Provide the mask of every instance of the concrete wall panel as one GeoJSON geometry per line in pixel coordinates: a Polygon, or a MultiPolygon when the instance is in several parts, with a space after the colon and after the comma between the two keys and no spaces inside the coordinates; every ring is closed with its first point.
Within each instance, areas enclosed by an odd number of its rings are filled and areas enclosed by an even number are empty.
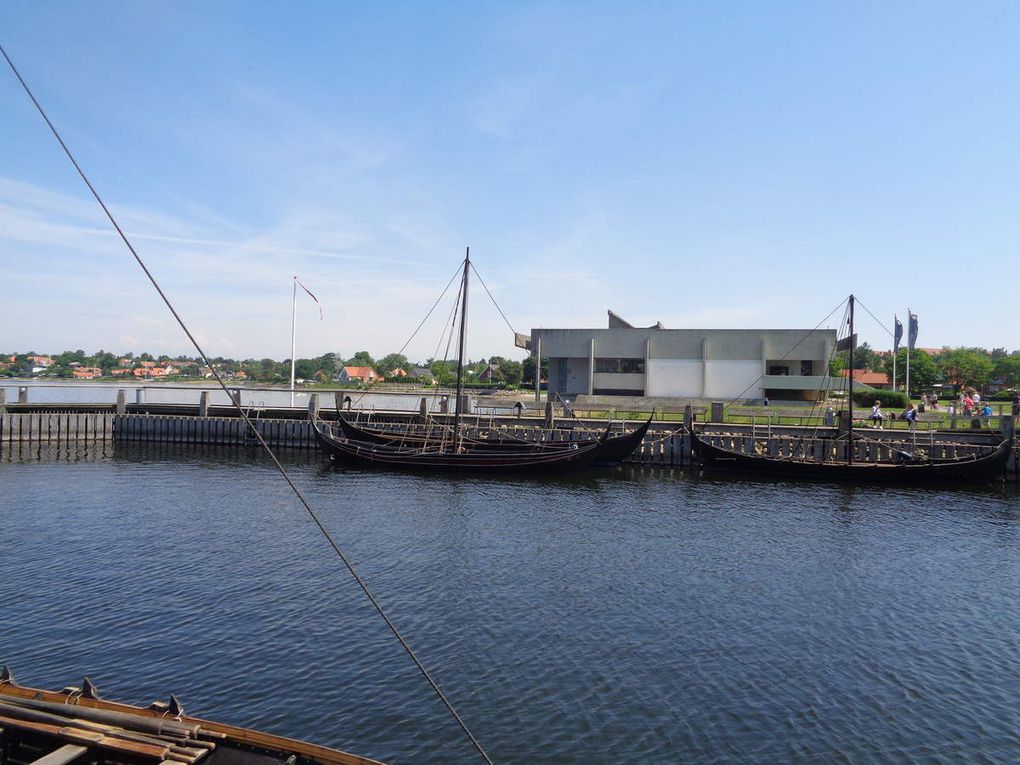
{"type": "Polygon", "coordinates": [[[588,374],[588,358],[569,358],[567,361],[567,373],[566,390],[559,391],[561,395],[568,395],[587,394],[589,381],[588,374]]]}
{"type": "Polygon", "coordinates": [[[738,398],[762,398],[761,361],[719,360],[707,361],[707,376],[705,397],[726,401],[738,398]]]}
{"type": "Polygon", "coordinates": [[[645,395],[659,397],[701,397],[703,393],[703,362],[699,359],[649,359],[647,364],[648,380],[645,395]]]}

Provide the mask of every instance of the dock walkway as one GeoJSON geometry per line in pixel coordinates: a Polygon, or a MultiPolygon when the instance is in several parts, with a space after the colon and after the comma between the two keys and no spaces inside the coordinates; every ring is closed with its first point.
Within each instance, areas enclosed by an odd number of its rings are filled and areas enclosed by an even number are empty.
{"type": "MultiPolygon", "coordinates": [[[[231,407],[200,408],[186,405],[130,405],[119,411],[107,405],[7,405],[0,413],[0,453],[14,444],[35,443],[78,444],[92,443],[213,445],[251,447],[259,443],[243,421],[231,407]]],[[[683,467],[693,464],[690,439],[682,421],[653,422],[645,439],[627,462],[648,466],[683,467]]],[[[251,410],[249,417],[267,443],[274,448],[315,449],[315,433],[304,410],[251,410]]],[[[778,446],[831,435],[832,427],[749,423],[691,422],[698,431],[724,435],[735,440],[769,438],[778,446]]],[[[942,439],[973,446],[998,444],[1005,437],[1013,438],[1012,420],[1008,419],[1009,430],[964,429],[949,431],[919,431],[912,436],[923,445],[942,439]]],[[[467,425],[498,430],[506,435],[527,438],[543,420],[533,417],[471,415],[463,419],[467,425]]],[[[587,438],[605,431],[605,419],[557,421],[563,440],[587,438]]],[[[877,454],[887,445],[908,435],[903,430],[865,430],[860,431],[862,453],[877,454]]],[[[1020,480],[1020,452],[1015,447],[1007,471],[1012,480],[1020,480]]],[[[416,413],[387,413],[385,418],[415,420],[416,413]]],[[[331,412],[324,411],[322,417],[329,420],[331,412]]]]}

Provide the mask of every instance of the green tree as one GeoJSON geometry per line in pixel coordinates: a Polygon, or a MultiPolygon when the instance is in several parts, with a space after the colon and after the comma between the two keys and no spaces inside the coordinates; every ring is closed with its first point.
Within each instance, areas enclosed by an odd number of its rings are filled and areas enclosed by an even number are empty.
{"type": "Polygon", "coordinates": [[[342,361],[338,355],[332,351],[321,356],[317,359],[317,371],[324,373],[320,378],[324,376],[327,380],[332,379],[339,371],[342,365],[342,361]]]}
{"type": "MultiPolygon", "coordinates": [[[[535,364],[534,357],[530,355],[522,361],[522,381],[527,384],[535,385],[535,364]]],[[[548,380],[548,359],[543,359],[541,363],[541,377],[548,380]]]]}
{"type": "MultiPolygon", "coordinates": [[[[916,348],[910,355],[910,381],[911,393],[929,392],[935,383],[939,381],[940,373],[939,369],[931,355],[922,349],[916,348]]],[[[896,355],[896,382],[897,390],[902,390],[906,382],[907,349],[902,347],[896,355]]],[[[892,380],[893,372],[893,355],[885,357],[883,370],[892,380]]]]}
{"type": "Polygon", "coordinates": [[[111,353],[99,350],[95,357],[95,366],[98,366],[101,370],[103,375],[108,375],[112,369],[118,367],[119,363],[118,358],[111,353]]]}
{"type": "Polygon", "coordinates": [[[319,370],[318,359],[297,359],[295,363],[295,375],[296,379],[310,380],[315,378],[316,374],[319,370]]]}
{"type": "Polygon", "coordinates": [[[854,350],[854,358],[853,356],[854,369],[863,370],[875,370],[878,363],[878,358],[867,342],[864,342],[854,350]]]}
{"type": "Polygon", "coordinates": [[[37,354],[30,352],[31,353],[9,354],[4,354],[4,361],[9,365],[0,372],[0,375],[7,377],[23,377],[31,374],[32,367],[32,363],[29,357],[37,354]],[[13,359],[9,360],[12,355],[13,359]]]}
{"type": "Polygon", "coordinates": [[[398,353],[390,353],[376,362],[375,367],[376,372],[384,376],[389,376],[392,370],[396,369],[400,369],[406,372],[410,372],[411,364],[405,355],[398,353]]]}
{"type": "Polygon", "coordinates": [[[375,368],[375,362],[372,356],[366,350],[362,350],[355,353],[346,363],[347,366],[358,366],[375,368]]]}
{"type": "Polygon", "coordinates": [[[502,374],[504,382],[509,385],[516,385],[520,384],[523,378],[523,363],[511,360],[505,360],[500,366],[500,371],[502,374]]]}
{"type": "Polygon", "coordinates": [[[437,383],[442,386],[448,386],[454,384],[456,380],[456,362],[446,361],[431,361],[430,368],[432,373],[437,383]]]}
{"type": "Polygon", "coordinates": [[[289,378],[289,370],[285,371],[285,365],[270,358],[264,358],[258,362],[254,363],[247,371],[256,380],[263,382],[279,382],[289,378]]]}
{"type": "Polygon", "coordinates": [[[946,349],[938,356],[938,364],[947,381],[953,384],[957,389],[967,386],[972,386],[980,390],[986,386],[992,375],[993,367],[991,357],[984,349],[976,348],[959,347],[954,349],[946,349]]]}
{"type": "Polygon", "coordinates": [[[993,378],[1004,383],[1006,387],[1013,388],[1020,387],[1020,355],[1011,355],[997,357],[993,363],[993,378]]]}

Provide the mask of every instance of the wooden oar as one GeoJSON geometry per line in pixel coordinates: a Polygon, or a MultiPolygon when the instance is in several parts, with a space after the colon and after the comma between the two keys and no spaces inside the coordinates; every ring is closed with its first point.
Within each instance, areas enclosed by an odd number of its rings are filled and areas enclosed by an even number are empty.
{"type": "Polygon", "coordinates": [[[160,760],[166,759],[169,752],[168,747],[154,746],[103,735],[102,733],[69,726],[60,726],[29,721],[0,715],[0,724],[51,736],[72,743],[95,746],[112,751],[160,760]]]}

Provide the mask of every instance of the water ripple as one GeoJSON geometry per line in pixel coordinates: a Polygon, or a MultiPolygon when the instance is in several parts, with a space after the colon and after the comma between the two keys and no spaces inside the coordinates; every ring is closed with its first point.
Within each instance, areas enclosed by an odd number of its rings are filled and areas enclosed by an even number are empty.
{"type": "MultiPolygon", "coordinates": [[[[397,475],[332,469],[311,453],[294,453],[287,463],[325,522],[494,758],[501,762],[896,763],[1015,762],[1020,712],[1020,500],[1012,490],[914,490],[690,477],[678,472],[620,471],[542,480],[397,475]]],[[[307,738],[398,763],[474,762],[473,752],[264,458],[243,450],[148,448],[84,453],[32,451],[0,459],[3,532],[0,536],[0,654],[27,684],[61,687],[87,674],[110,696],[142,704],[177,692],[193,713],[307,738]]]]}

